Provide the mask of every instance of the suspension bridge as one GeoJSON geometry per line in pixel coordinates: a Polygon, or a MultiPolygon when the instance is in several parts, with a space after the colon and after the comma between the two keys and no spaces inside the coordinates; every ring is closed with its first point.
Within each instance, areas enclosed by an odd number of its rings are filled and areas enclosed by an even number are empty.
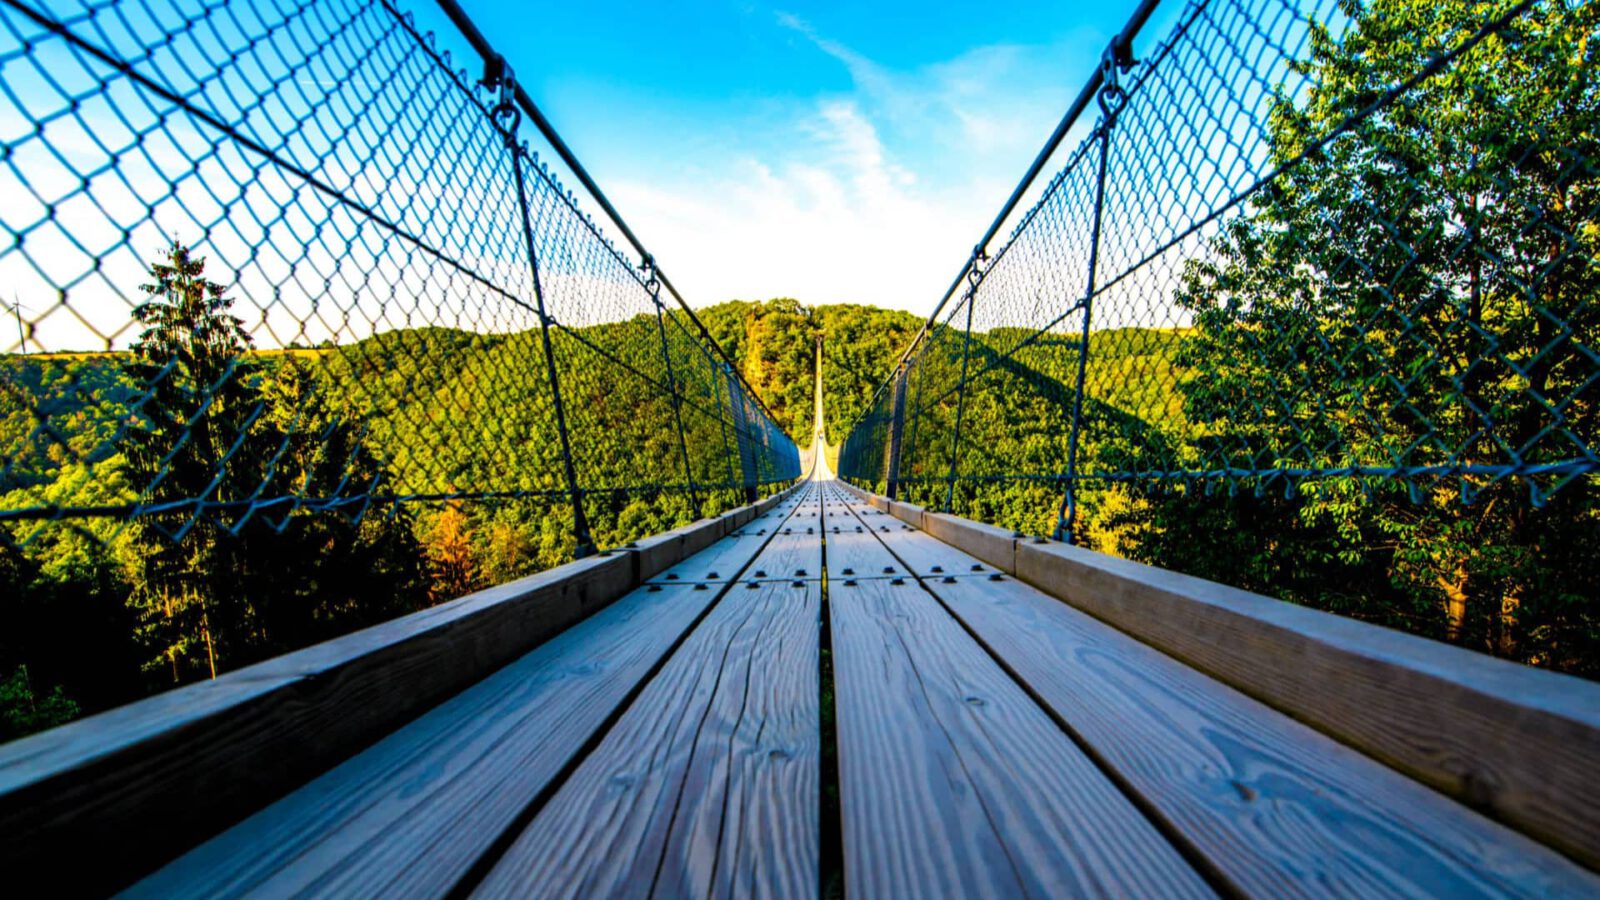
{"type": "MultiPolygon", "coordinates": [[[[749,373],[736,335],[689,305],[462,7],[440,0],[436,31],[389,0],[303,4],[0,0],[0,258],[19,338],[0,364],[0,561],[18,605],[115,597],[176,687],[0,745],[0,855],[19,892],[145,896],[1596,896],[1600,880],[1600,689],[1591,681],[1457,646],[1480,626],[1502,655],[1551,656],[1589,639],[1537,596],[1583,590],[1593,518],[1600,369],[1600,97],[1596,3],[1369,4],[1195,0],[1172,10],[1141,2],[950,286],[830,448],[827,335],[814,344],[808,421],[749,373]],[[1118,514],[1181,542],[1231,532],[1286,556],[1295,524],[1381,507],[1403,520],[1381,542],[1444,594],[1449,643],[1092,549],[1117,539],[1118,514]],[[1517,554],[1495,557],[1496,612],[1476,619],[1461,524],[1505,529],[1517,554]],[[1528,589],[1506,573],[1550,558],[1528,589]]],[[[1228,575],[1244,552],[1201,549],[1228,575]]]]}

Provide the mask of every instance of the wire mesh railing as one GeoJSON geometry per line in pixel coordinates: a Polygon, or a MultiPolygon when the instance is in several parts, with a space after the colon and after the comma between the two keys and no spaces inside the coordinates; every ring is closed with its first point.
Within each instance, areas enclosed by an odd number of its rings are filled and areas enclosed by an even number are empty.
{"type": "Polygon", "coordinates": [[[1133,41],[1155,6],[1147,2],[1111,47],[1078,103],[844,444],[840,468],[847,479],[909,501],[1063,539],[1572,669],[1600,673],[1599,585],[1588,563],[1600,546],[1595,484],[1600,415],[1600,2],[1380,0],[1193,0],[1176,16],[1170,33],[1134,61],[1133,41]],[[1018,197],[1032,187],[1038,202],[1012,215],[1018,197]],[[1031,184],[1047,158],[1056,172],[1045,184],[1031,184]],[[1003,221],[1016,225],[1003,244],[990,246],[1003,221]]]}
{"type": "MultiPolygon", "coordinates": [[[[155,664],[175,677],[293,646],[335,630],[610,547],[744,502],[799,476],[797,450],[455,4],[445,9],[488,60],[481,82],[456,68],[438,40],[389,2],[197,0],[0,0],[0,279],[7,308],[0,348],[0,574],[19,603],[48,591],[129,597],[155,664]],[[585,188],[582,199],[562,186],[563,165],[585,188]],[[529,145],[555,151],[543,162],[529,145]]],[[[0,639],[0,665],[17,649],[0,639]]]]}

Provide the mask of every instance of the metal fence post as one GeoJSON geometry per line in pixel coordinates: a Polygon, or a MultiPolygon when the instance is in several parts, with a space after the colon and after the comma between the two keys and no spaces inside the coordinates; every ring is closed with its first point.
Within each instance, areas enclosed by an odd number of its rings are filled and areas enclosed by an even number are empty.
{"type": "Polygon", "coordinates": [[[910,414],[900,455],[900,461],[911,460],[914,478],[919,425],[922,412],[921,397],[924,378],[921,369],[920,354],[913,356],[908,355],[906,366],[906,378],[909,383],[914,377],[916,388],[910,399],[910,414]]]}
{"type": "Polygon", "coordinates": [[[1097,269],[1101,238],[1110,136],[1125,97],[1119,82],[1119,73],[1133,64],[1126,47],[1114,40],[1105,52],[1102,62],[1102,88],[1097,98],[1102,112],[1102,120],[1098,129],[1098,153],[1096,186],[1086,286],[1082,304],[1083,318],[1067,460],[1066,484],[1053,537],[1068,543],[1076,543],[1077,495],[1077,463],[1089,353],[1093,303],[1097,288],[1097,269]]]}
{"type": "Polygon", "coordinates": [[[682,398],[676,379],[664,322],[665,314],[659,297],[660,283],[655,273],[655,265],[652,258],[646,257],[643,266],[648,275],[645,286],[656,309],[661,346],[668,381],[669,395],[671,401],[687,488],[696,518],[701,515],[702,509],[696,486],[682,419],[682,398]]]}
{"type": "Polygon", "coordinates": [[[512,99],[512,84],[509,73],[502,68],[496,83],[501,92],[501,100],[494,112],[497,121],[508,116],[511,120],[504,128],[504,137],[511,157],[536,307],[563,462],[563,469],[572,508],[576,558],[584,558],[596,551],[583,506],[583,497],[575,467],[550,329],[551,319],[546,309],[524,178],[523,150],[516,140],[517,126],[520,115],[512,99]]]}
{"type": "Polygon", "coordinates": [[[904,412],[907,370],[903,365],[896,373],[885,468],[886,496],[892,500],[897,499],[897,490],[899,478],[900,458],[904,421],[904,412]]]}
{"type": "Polygon", "coordinates": [[[744,405],[744,400],[731,367],[726,364],[722,364],[730,399],[730,407],[733,412],[735,436],[740,458],[740,466],[746,503],[754,503],[758,498],[758,478],[749,429],[749,424],[744,405]]]}
{"type": "MultiPolygon", "coordinates": [[[[711,380],[715,395],[715,407],[718,411],[719,432],[722,438],[723,456],[726,472],[726,486],[730,488],[735,484],[733,468],[733,456],[728,444],[728,430],[733,418],[734,401],[731,394],[728,399],[728,417],[722,415],[723,403],[722,399],[724,387],[714,375],[711,380]]],[[[715,371],[720,365],[710,358],[710,354],[702,348],[708,365],[715,371]]]]}
{"type": "Polygon", "coordinates": [[[985,258],[982,247],[975,249],[968,271],[970,286],[965,297],[966,317],[962,355],[961,373],[958,382],[957,407],[951,446],[947,494],[943,509],[946,512],[953,512],[954,491],[959,469],[960,436],[963,418],[973,313],[978,287],[983,277],[981,262],[985,258]]]}

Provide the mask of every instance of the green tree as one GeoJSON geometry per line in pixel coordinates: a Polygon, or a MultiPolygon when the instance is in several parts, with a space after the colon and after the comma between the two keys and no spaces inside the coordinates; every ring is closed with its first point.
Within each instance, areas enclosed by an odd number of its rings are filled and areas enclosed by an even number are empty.
{"type": "Polygon", "coordinates": [[[286,355],[262,378],[260,392],[265,408],[252,457],[262,462],[262,495],[269,503],[238,531],[238,565],[247,575],[244,590],[253,619],[248,653],[252,658],[285,652],[414,610],[424,605],[425,578],[422,549],[414,537],[414,518],[405,507],[371,507],[369,498],[390,489],[389,470],[373,448],[369,428],[322,384],[308,365],[286,355]],[[324,504],[326,508],[305,508],[306,503],[324,504]]]}
{"type": "Polygon", "coordinates": [[[26,666],[19,666],[10,676],[0,681],[0,741],[5,741],[67,722],[79,715],[78,705],[68,698],[58,684],[47,692],[41,693],[35,689],[26,666]]]}
{"type": "Polygon", "coordinates": [[[812,393],[817,327],[812,311],[793,299],[780,298],[763,302],[731,301],[700,311],[707,329],[729,354],[746,380],[771,411],[778,425],[798,442],[808,442],[812,427],[812,393]]]}
{"type": "Polygon", "coordinates": [[[424,562],[410,514],[400,509],[370,509],[371,498],[390,488],[387,467],[374,450],[368,428],[294,355],[281,355],[268,364],[257,356],[221,285],[204,280],[204,262],[176,243],[151,269],[150,300],[134,310],[146,328],[134,346],[130,374],[144,389],[126,442],[130,482],[142,488],[144,504],[172,506],[139,519],[132,602],[140,614],[140,636],[176,682],[293,649],[418,608],[425,600],[424,562]]]}
{"type": "Polygon", "coordinates": [[[248,430],[264,409],[252,380],[257,366],[247,354],[253,343],[240,320],[233,316],[222,285],[204,279],[204,260],[174,241],[163,259],[150,265],[151,282],[140,287],[149,298],[132,312],[144,329],[133,347],[129,375],[145,391],[134,404],[134,417],[125,442],[130,479],[147,505],[173,504],[172,510],[145,517],[138,526],[142,539],[132,602],[141,614],[141,636],[178,682],[196,667],[214,677],[229,640],[245,632],[249,615],[235,582],[221,593],[213,588],[237,570],[235,541],[226,529],[237,509],[213,512],[191,503],[247,503],[258,485],[250,476],[260,468],[249,456],[248,430]]]}
{"type": "MultiPolygon", "coordinates": [[[[1340,5],[1353,24],[1341,40],[1314,29],[1308,58],[1298,68],[1309,86],[1303,96],[1279,98],[1269,117],[1272,161],[1288,167],[1186,270],[1177,301],[1193,313],[1196,328],[1179,353],[1185,414],[1193,429],[1193,460],[1205,468],[1483,466],[1560,460],[1600,443],[1593,347],[1600,328],[1600,150],[1599,5],[1541,2],[1375,113],[1361,115],[1389,87],[1415,77],[1431,58],[1460,46],[1512,4],[1453,0],[1348,0],[1340,5]]],[[[1594,481],[1582,478],[1537,507],[1520,481],[1467,473],[1454,478],[1342,478],[1304,483],[1294,500],[1271,495],[1227,501],[1238,522],[1215,523],[1239,536],[1254,520],[1270,528],[1259,544],[1286,559],[1262,577],[1303,569],[1301,599],[1338,607],[1340,573],[1381,571],[1390,589],[1371,586],[1390,615],[1447,638],[1531,662],[1593,668],[1600,626],[1590,600],[1600,592],[1593,566],[1571,564],[1600,552],[1594,481]]],[[[1163,559],[1197,531],[1168,503],[1148,555],[1163,559]]]]}

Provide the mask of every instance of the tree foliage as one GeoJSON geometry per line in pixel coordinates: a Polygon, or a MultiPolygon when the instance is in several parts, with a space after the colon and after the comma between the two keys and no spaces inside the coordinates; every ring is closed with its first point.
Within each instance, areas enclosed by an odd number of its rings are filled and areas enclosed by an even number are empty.
{"type": "Polygon", "coordinates": [[[1432,57],[1469,40],[1499,11],[1495,3],[1380,0],[1364,7],[1346,5],[1355,26],[1340,42],[1317,30],[1303,68],[1312,86],[1303,98],[1279,98],[1270,117],[1273,156],[1286,173],[1223,229],[1208,258],[1190,261],[1177,302],[1194,313],[1195,331],[1177,356],[1194,457],[1207,466],[1362,469],[1375,475],[1307,482],[1295,498],[1230,498],[1222,513],[1192,523],[1165,502],[1142,554],[1164,560],[1176,553],[1204,572],[1217,569],[1180,548],[1203,529],[1259,543],[1270,557],[1244,567],[1249,586],[1389,621],[1514,657],[1581,668],[1596,663],[1595,570],[1573,562],[1600,553],[1600,522],[1592,478],[1579,479],[1537,506],[1522,481],[1496,475],[1490,466],[1560,460],[1600,442],[1600,386],[1593,378],[1600,286],[1600,80],[1595,77],[1600,8],[1551,2],[1482,40],[1454,63],[1371,115],[1362,115],[1386,86],[1407,82],[1432,57]],[[1460,476],[1391,478],[1388,469],[1464,467],[1460,476]]]}
{"type": "Polygon", "coordinates": [[[847,430],[865,408],[875,390],[893,368],[903,348],[923,322],[909,313],[862,305],[844,304],[807,307],[792,299],[780,298],[763,302],[729,301],[697,311],[713,337],[721,344],[791,438],[802,445],[809,441],[813,430],[813,395],[817,360],[816,343],[821,340],[825,415],[829,443],[841,443],[847,430]]]}
{"type": "MultiPolygon", "coordinates": [[[[1529,662],[1600,677],[1600,504],[1593,476],[1507,477],[1505,465],[1532,467],[1600,445],[1600,381],[1593,377],[1600,324],[1600,41],[1600,4],[1540,3],[1374,112],[1375,101],[1508,8],[1505,0],[1347,0],[1345,34],[1315,28],[1299,69],[1307,88],[1277,98],[1268,117],[1271,160],[1283,173],[1251,197],[1182,271],[1175,295],[1191,326],[1092,331],[1085,362],[1075,336],[1005,327],[966,335],[936,327],[909,374],[907,400],[919,412],[902,437],[903,498],[1040,534],[1057,522],[1080,362],[1086,369],[1078,461],[1083,472],[1278,471],[1207,492],[1156,479],[1102,482],[1082,495],[1080,534],[1089,546],[1529,662]],[[1295,470],[1342,468],[1350,477],[1302,480],[1295,470]]],[[[0,526],[0,738],[14,736],[564,562],[577,551],[539,331],[477,334],[441,327],[397,329],[344,345],[261,352],[200,260],[175,243],[154,266],[134,317],[143,329],[129,353],[16,355],[0,359],[0,499],[5,506],[142,504],[135,520],[0,526]]],[[[727,423],[708,410],[726,394],[727,377],[681,312],[550,331],[586,515],[597,543],[613,547],[743,501],[727,423]],[[675,406],[661,387],[671,382],[692,400],[675,406]]],[[[830,443],[861,418],[922,320],[900,311],[780,300],[722,302],[697,314],[765,405],[797,443],[810,440],[818,342],[830,443]]]]}

